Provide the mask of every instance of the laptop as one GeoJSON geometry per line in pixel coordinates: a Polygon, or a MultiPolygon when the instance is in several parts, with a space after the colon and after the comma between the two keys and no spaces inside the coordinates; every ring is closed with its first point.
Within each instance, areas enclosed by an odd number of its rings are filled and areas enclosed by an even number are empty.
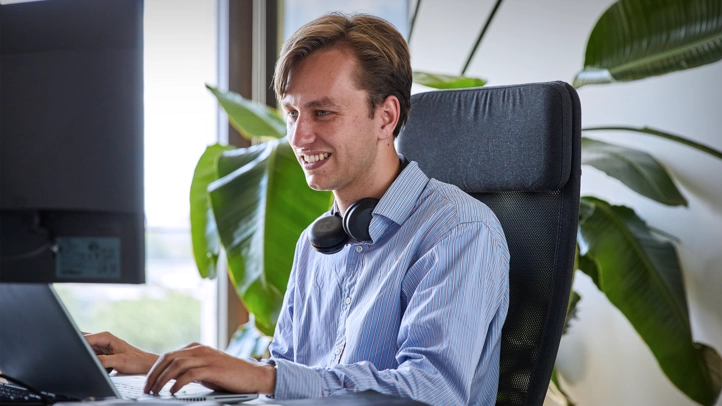
{"type": "Polygon", "coordinates": [[[78,400],[125,399],[138,401],[164,399],[188,402],[215,401],[225,403],[236,403],[257,398],[257,394],[238,394],[212,391],[195,382],[185,386],[173,396],[169,391],[173,381],[166,385],[159,395],[147,395],[142,392],[146,377],[137,375],[115,376],[110,377],[97,358],[94,352],[49,284],[0,284],[0,370],[3,374],[16,379],[40,391],[78,400]]]}

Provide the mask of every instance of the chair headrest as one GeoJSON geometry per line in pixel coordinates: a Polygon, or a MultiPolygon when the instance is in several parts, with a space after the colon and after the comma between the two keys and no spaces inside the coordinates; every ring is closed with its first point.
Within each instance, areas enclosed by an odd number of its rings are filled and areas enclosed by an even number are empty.
{"type": "Polygon", "coordinates": [[[569,179],[572,159],[573,105],[568,86],[563,82],[549,82],[507,86],[435,91],[412,95],[412,110],[408,121],[397,140],[398,151],[411,160],[417,161],[427,175],[444,182],[454,184],[469,193],[508,191],[554,191],[562,189],[569,179]]]}

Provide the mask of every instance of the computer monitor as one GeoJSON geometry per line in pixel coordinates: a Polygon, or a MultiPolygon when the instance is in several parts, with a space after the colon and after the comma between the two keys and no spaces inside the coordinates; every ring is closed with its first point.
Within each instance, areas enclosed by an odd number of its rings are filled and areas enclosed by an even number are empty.
{"type": "Polygon", "coordinates": [[[47,0],[0,5],[0,282],[52,283],[57,282],[123,283],[145,283],[144,234],[143,155],[143,0],[47,0]]]}

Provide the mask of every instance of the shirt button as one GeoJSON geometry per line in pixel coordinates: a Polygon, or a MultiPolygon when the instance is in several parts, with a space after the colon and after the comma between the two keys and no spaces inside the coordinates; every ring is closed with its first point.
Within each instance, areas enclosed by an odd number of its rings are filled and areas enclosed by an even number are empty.
{"type": "Polygon", "coordinates": [[[334,352],[336,355],[340,354],[341,350],[338,348],[336,348],[334,352]]]}
{"type": "Polygon", "coordinates": [[[348,296],[345,300],[345,304],[348,305],[351,303],[351,298],[349,297],[348,296]]]}
{"type": "Polygon", "coordinates": [[[356,251],[360,253],[363,251],[363,247],[359,245],[357,246],[356,247],[356,251]]]}

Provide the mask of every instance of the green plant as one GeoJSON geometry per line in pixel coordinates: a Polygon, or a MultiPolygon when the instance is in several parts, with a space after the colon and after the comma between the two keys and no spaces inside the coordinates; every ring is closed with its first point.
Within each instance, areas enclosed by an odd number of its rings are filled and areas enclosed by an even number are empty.
{"type": "Polygon", "coordinates": [[[231,279],[239,296],[256,321],[252,324],[267,336],[273,334],[291,268],[295,245],[303,229],[331,206],[331,192],[315,192],[307,186],[302,169],[284,135],[286,126],[275,110],[249,101],[236,94],[223,92],[208,86],[228,114],[230,123],[246,138],[254,141],[267,140],[249,148],[235,149],[218,145],[209,146],[198,162],[191,187],[191,228],[194,254],[199,271],[203,277],[214,277],[221,246],[225,249],[231,279]]]}
{"type": "MultiPolygon", "coordinates": [[[[310,191],[283,135],[282,121],[273,110],[259,106],[230,93],[224,93],[209,87],[226,111],[232,124],[248,139],[276,139],[247,149],[232,151],[220,146],[209,147],[197,166],[191,194],[194,253],[202,276],[213,276],[221,244],[226,250],[232,279],[241,298],[255,318],[255,324],[264,334],[272,334],[291,265],[293,246],[302,229],[330,206],[330,195],[310,191]]],[[[673,244],[664,240],[629,208],[612,205],[600,199],[585,196],[581,201],[579,235],[579,269],[589,275],[615,306],[621,310],[651,349],[665,374],[685,394],[700,404],[713,404],[722,386],[722,360],[714,349],[693,341],[679,261],[673,244]]],[[[722,58],[722,6],[715,0],[620,0],[605,12],[595,26],[588,42],[584,69],[574,80],[576,86],[640,79],[711,63],[722,58]]],[[[686,201],[663,164],[647,153],[595,140],[583,138],[583,164],[593,166],[618,179],[637,193],[667,205],[686,205],[686,201]]],[[[415,81],[434,88],[453,88],[484,85],[484,81],[463,76],[490,22],[488,18],[460,76],[414,73],[415,81]]],[[[722,153],[679,136],[646,128],[638,129],[615,126],[583,129],[589,131],[617,129],[656,136],[679,142],[720,158],[722,153]]],[[[254,327],[248,325],[238,335],[261,337],[245,331],[254,327]]],[[[502,3],[498,0],[491,17],[502,3]]]]}

